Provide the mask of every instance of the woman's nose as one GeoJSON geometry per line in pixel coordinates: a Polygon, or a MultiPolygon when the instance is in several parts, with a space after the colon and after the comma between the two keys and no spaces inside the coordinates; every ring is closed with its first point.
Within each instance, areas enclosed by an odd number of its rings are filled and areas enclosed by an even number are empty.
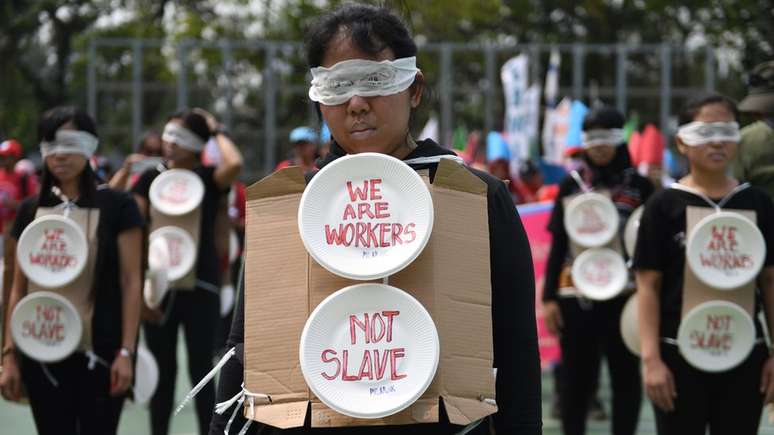
{"type": "Polygon", "coordinates": [[[370,109],[368,98],[356,95],[348,100],[348,109],[349,113],[354,114],[359,114],[368,112],[370,109]]]}

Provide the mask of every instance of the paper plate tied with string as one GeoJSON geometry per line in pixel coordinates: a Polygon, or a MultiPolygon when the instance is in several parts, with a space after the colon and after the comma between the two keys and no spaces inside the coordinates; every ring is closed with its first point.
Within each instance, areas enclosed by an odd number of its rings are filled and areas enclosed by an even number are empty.
{"type": "Polygon", "coordinates": [[[687,362],[698,369],[709,372],[720,372],[734,368],[745,360],[752,350],[755,343],[755,328],[752,318],[744,309],[733,303],[725,301],[713,300],[698,305],[689,311],[682,320],[678,332],[677,342],[680,352],[687,362]]]}
{"type": "Polygon", "coordinates": [[[582,247],[591,248],[601,247],[609,243],[618,232],[619,216],[614,204],[607,196],[593,192],[588,192],[577,196],[568,203],[564,216],[564,222],[567,233],[571,240],[582,247]]]}
{"type": "Polygon", "coordinates": [[[163,172],[155,178],[150,187],[149,194],[149,198],[152,205],[163,214],[171,216],[177,216],[184,215],[192,211],[201,204],[204,194],[204,186],[198,175],[192,171],[181,169],[171,169],[163,172]]]}
{"type": "Polygon", "coordinates": [[[342,414],[357,418],[380,418],[394,414],[408,407],[422,395],[433,380],[439,361],[439,339],[433,320],[425,308],[409,294],[392,286],[368,283],[351,286],[335,292],[320,303],[310,315],[302,332],[299,349],[300,364],[304,378],[312,391],[325,405],[342,414]]]}
{"type": "Polygon", "coordinates": [[[633,257],[635,252],[639,227],[641,218],[644,211],[644,206],[640,206],[635,209],[627,220],[624,230],[624,247],[629,257],[633,257]]]}
{"type": "Polygon", "coordinates": [[[46,215],[36,219],[27,226],[19,238],[17,246],[17,258],[23,272],[30,280],[39,286],[46,288],[58,288],[68,285],[81,275],[85,267],[89,253],[87,240],[83,231],[73,220],[61,215],[46,215]]]}
{"type": "Polygon", "coordinates": [[[571,272],[574,285],[583,296],[595,300],[608,300],[620,294],[628,282],[628,271],[624,261],[620,254],[610,248],[593,248],[583,252],[574,260],[571,272]]]}
{"type": "Polygon", "coordinates": [[[133,402],[137,405],[144,405],[148,403],[155,392],[158,385],[159,377],[159,371],[157,362],[151,352],[144,346],[137,347],[137,354],[135,376],[135,381],[133,387],[133,402]]]}
{"type": "Polygon", "coordinates": [[[74,305],[62,295],[46,291],[39,291],[28,294],[16,305],[11,316],[11,332],[13,340],[19,350],[32,359],[45,363],[51,363],[63,360],[74,352],[79,345],[83,333],[81,319],[74,305]]]}
{"type": "Polygon", "coordinates": [[[620,321],[620,330],[623,341],[628,350],[639,357],[641,353],[640,347],[641,348],[639,332],[638,317],[638,297],[635,292],[627,301],[621,314],[620,321]]]}
{"type": "Polygon", "coordinates": [[[170,281],[175,281],[183,278],[189,273],[194,266],[197,254],[195,242],[187,232],[180,228],[172,226],[165,226],[155,230],[150,234],[149,239],[151,246],[158,239],[162,239],[166,241],[169,261],[169,267],[167,277],[170,281]]]}
{"type": "Polygon", "coordinates": [[[766,245],[762,234],[756,225],[749,219],[740,214],[732,212],[718,212],[705,217],[698,222],[689,235],[686,247],[686,255],[688,263],[694,273],[704,284],[719,290],[733,290],[756,279],[763,266],[766,255],[766,245]]]}
{"type": "Polygon", "coordinates": [[[143,293],[146,304],[151,308],[157,308],[161,303],[168,289],[169,281],[168,275],[171,262],[169,247],[169,243],[166,237],[156,237],[151,239],[148,250],[148,266],[143,293]]]}
{"type": "Polygon", "coordinates": [[[315,261],[334,274],[351,279],[366,280],[381,278],[396,273],[412,262],[422,251],[430,237],[434,216],[432,198],[426,185],[420,176],[406,164],[393,157],[376,153],[363,153],[339,158],[319,171],[307,186],[301,198],[298,215],[299,231],[306,249],[315,261]]]}

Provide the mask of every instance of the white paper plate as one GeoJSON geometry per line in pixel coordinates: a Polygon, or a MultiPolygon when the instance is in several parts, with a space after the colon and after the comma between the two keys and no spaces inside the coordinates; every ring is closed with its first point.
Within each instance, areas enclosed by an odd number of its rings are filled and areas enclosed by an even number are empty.
{"type": "Polygon", "coordinates": [[[17,256],[21,269],[27,277],[37,285],[47,288],[59,288],[67,285],[74,281],[84,271],[89,253],[87,240],[81,228],[72,220],[60,215],[47,215],[38,218],[28,225],[21,235],[17,245],[17,256]]]}
{"type": "Polygon", "coordinates": [[[744,361],[752,350],[755,342],[755,328],[752,318],[747,312],[737,305],[729,302],[716,300],[703,303],[690,310],[681,321],[677,336],[679,350],[688,363],[701,370],[709,372],[719,372],[732,369],[744,361]]]}
{"type": "Polygon", "coordinates": [[[341,289],[322,301],[310,315],[302,332],[299,349],[300,363],[303,375],[312,392],[326,405],[339,413],[358,418],[380,418],[394,414],[408,407],[422,395],[433,380],[439,362],[439,339],[434,323],[426,309],[410,295],[397,288],[381,284],[360,284],[341,289]],[[354,327],[350,328],[350,315],[356,316],[364,324],[366,315],[377,327],[370,329],[369,343],[365,343],[365,331],[353,321],[354,327]],[[361,380],[344,380],[344,351],[347,352],[346,374],[361,380]],[[383,313],[399,311],[399,315],[391,316],[383,313]],[[352,344],[353,331],[356,344],[352,344]],[[391,363],[395,354],[395,366],[391,363]],[[378,350],[378,359],[374,350],[378,350]]]}
{"type": "Polygon", "coordinates": [[[147,270],[143,290],[143,295],[146,305],[152,309],[158,308],[161,304],[169,288],[169,280],[167,274],[167,270],[147,270]]]}
{"type": "Polygon", "coordinates": [[[80,317],[74,305],[67,299],[61,295],[46,290],[27,294],[14,308],[11,319],[11,331],[13,339],[19,350],[34,360],[46,363],[56,362],[66,358],[76,350],[79,345],[82,334],[82,325],[80,317]]]}
{"type": "Polygon", "coordinates": [[[155,178],[150,187],[149,198],[152,205],[163,214],[173,216],[177,216],[186,214],[192,211],[199,206],[203,198],[204,192],[204,186],[201,180],[197,174],[189,170],[179,169],[170,169],[163,172],[155,178]]]}
{"type": "Polygon", "coordinates": [[[625,287],[628,281],[628,271],[622,256],[614,250],[607,248],[593,248],[583,252],[574,260],[571,272],[573,281],[579,292],[590,299],[597,300],[608,300],[618,295],[625,287]]]}
{"type": "Polygon", "coordinates": [[[221,288],[220,297],[220,314],[222,318],[225,318],[231,311],[234,306],[235,298],[235,289],[231,284],[227,284],[221,288]]]}
{"type": "Polygon", "coordinates": [[[634,355],[641,356],[641,348],[638,321],[638,297],[635,292],[627,301],[621,314],[620,323],[620,332],[625,345],[634,355]]]}
{"type": "Polygon", "coordinates": [[[232,264],[239,259],[239,251],[240,250],[239,241],[238,237],[235,231],[232,229],[229,233],[229,264],[232,264]]]}
{"type": "Polygon", "coordinates": [[[159,377],[159,371],[157,363],[151,352],[143,346],[137,347],[137,355],[135,375],[135,380],[133,388],[133,402],[137,405],[144,405],[148,403],[153,396],[158,385],[159,377]]]}
{"type": "Polygon", "coordinates": [[[299,231],[305,247],[314,260],[331,272],[343,277],[358,280],[372,280],[396,273],[412,262],[421,253],[431,234],[434,216],[432,198],[422,178],[406,164],[392,157],[376,153],[365,153],[339,158],[319,171],[307,186],[301,198],[298,216],[299,231]],[[378,189],[371,192],[371,184],[378,189]],[[368,193],[364,188],[364,182],[368,187],[368,193]]]}
{"type": "Polygon", "coordinates": [[[609,198],[599,193],[589,192],[577,196],[568,203],[564,216],[564,225],[571,240],[583,247],[592,248],[604,246],[612,240],[618,232],[619,216],[615,206],[609,198]]]}
{"type": "Polygon", "coordinates": [[[766,255],[766,245],[762,234],[755,224],[741,214],[730,212],[721,212],[707,216],[698,222],[689,235],[686,247],[686,255],[688,263],[695,275],[706,285],[719,290],[733,290],[756,279],[763,265],[766,255]]]}
{"type": "Polygon", "coordinates": [[[197,255],[195,242],[187,232],[180,228],[172,226],[166,226],[157,229],[150,234],[149,239],[152,246],[155,239],[162,238],[166,241],[169,254],[169,260],[168,279],[173,282],[180,279],[187,275],[190,270],[194,267],[197,255]]]}
{"type": "Polygon", "coordinates": [[[639,227],[641,218],[644,211],[644,206],[640,206],[633,211],[626,223],[624,231],[624,247],[629,257],[632,258],[635,252],[639,227]]]}

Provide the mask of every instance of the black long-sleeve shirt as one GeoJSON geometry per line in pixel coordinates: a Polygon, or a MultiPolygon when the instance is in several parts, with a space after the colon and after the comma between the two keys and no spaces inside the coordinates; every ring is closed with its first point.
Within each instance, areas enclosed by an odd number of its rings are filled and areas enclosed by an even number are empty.
{"type": "MultiPolygon", "coordinates": [[[[541,402],[541,378],[534,307],[535,300],[533,267],[527,236],[504,183],[488,174],[471,169],[473,173],[487,184],[488,218],[490,233],[490,253],[494,365],[497,369],[496,398],[499,411],[492,417],[498,434],[529,435],[542,433],[541,402]]],[[[320,433],[383,435],[405,433],[415,430],[423,434],[450,434],[459,431],[460,427],[441,422],[436,424],[320,429],[301,428],[282,430],[259,424],[261,434],[320,433]]],[[[236,361],[226,367],[221,377],[221,400],[225,400],[237,391],[242,380],[242,365],[236,361]]],[[[229,339],[229,346],[237,346],[244,341],[243,292],[239,298],[229,339]]],[[[443,155],[452,153],[429,140],[418,142],[418,146],[406,159],[443,155]]],[[[228,415],[221,416],[215,415],[210,433],[221,433],[228,415]]],[[[345,154],[335,143],[328,159],[320,163],[320,167],[345,154]]],[[[436,163],[411,166],[416,170],[429,169],[431,178],[435,175],[436,163]]],[[[235,422],[234,427],[242,427],[235,422]]]]}

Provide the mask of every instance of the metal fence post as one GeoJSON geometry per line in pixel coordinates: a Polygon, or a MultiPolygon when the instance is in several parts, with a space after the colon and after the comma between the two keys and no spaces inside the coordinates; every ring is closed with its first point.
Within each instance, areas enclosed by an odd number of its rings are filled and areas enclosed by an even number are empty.
{"type": "Polygon", "coordinates": [[[708,93],[714,91],[715,87],[715,55],[714,48],[708,45],[705,49],[705,89],[708,93]]]}
{"type": "Polygon", "coordinates": [[[616,76],[616,106],[619,111],[626,116],[627,106],[627,73],[626,69],[627,65],[627,47],[623,44],[618,44],[617,49],[616,76]]]}
{"type": "Polygon", "coordinates": [[[97,122],[97,88],[96,65],[96,42],[94,39],[90,39],[88,47],[87,81],[87,110],[90,116],[97,122]]]}
{"type": "Polygon", "coordinates": [[[276,96],[277,92],[273,68],[273,62],[277,51],[277,47],[273,42],[267,45],[265,56],[265,62],[263,82],[265,87],[264,98],[264,108],[265,112],[264,129],[264,156],[263,167],[264,173],[268,174],[273,171],[276,161],[276,96]]]}
{"type": "Polygon", "coordinates": [[[143,39],[133,39],[133,53],[132,60],[133,64],[132,83],[132,144],[138,143],[142,133],[143,97],[142,71],[143,57],[143,39]]]}
{"type": "Polygon", "coordinates": [[[485,45],[485,70],[486,84],[484,104],[484,128],[480,140],[484,141],[487,135],[494,127],[494,116],[495,96],[496,82],[497,78],[496,73],[496,51],[492,44],[485,45]]]}
{"type": "Polygon", "coordinates": [[[660,97],[660,129],[663,135],[668,136],[669,132],[668,131],[671,107],[671,79],[672,73],[671,48],[668,43],[662,43],[661,48],[661,60],[660,64],[661,70],[660,97]]]}
{"type": "Polygon", "coordinates": [[[452,86],[453,75],[452,56],[452,47],[447,43],[442,43],[440,51],[441,68],[440,71],[440,93],[441,113],[439,141],[443,147],[451,147],[451,138],[453,111],[452,86]]]}
{"type": "Polygon", "coordinates": [[[584,46],[578,42],[573,45],[573,98],[580,101],[583,97],[584,67],[584,46]]]}
{"type": "Polygon", "coordinates": [[[224,123],[228,131],[233,131],[233,89],[231,77],[233,64],[233,60],[230,40],[224,40],[221,42],[222,62],[225,80],[225,89],[224,96],[226,105],[223,117],[224,123]]]}
{"type": "Polygon", "coordinates": [[[177,86],[177,105],[178,109],[185,109],[188,105],[188,94],[187,71],[189,41],[186,38],[180,41],[177,52],[178,56],[179,66],[177,86]]]}

